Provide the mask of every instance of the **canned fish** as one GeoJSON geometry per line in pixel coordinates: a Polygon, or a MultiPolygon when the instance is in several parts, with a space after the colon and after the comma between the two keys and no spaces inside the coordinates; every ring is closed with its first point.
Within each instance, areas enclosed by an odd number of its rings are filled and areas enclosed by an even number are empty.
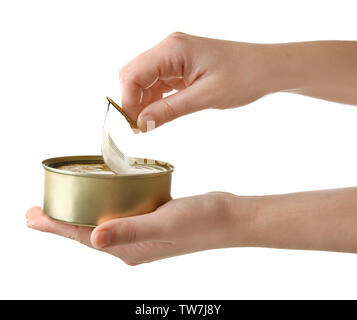
{"type": "Polygon", "coordinates": [[[137,158],[132,158],[135,167],[139,169],[133,174],[125,174],[119,175],[112,172],[104,163],[102,156],[70,156],[47,159],[42,162],[45,172],[44,204],[43,208],[45,213],[53,219],[72,224],[86,226],[95,226],[111,219],[143,214],[151,212],[171,199],[171,178],[174,167],[166,162],[137,158]]]}

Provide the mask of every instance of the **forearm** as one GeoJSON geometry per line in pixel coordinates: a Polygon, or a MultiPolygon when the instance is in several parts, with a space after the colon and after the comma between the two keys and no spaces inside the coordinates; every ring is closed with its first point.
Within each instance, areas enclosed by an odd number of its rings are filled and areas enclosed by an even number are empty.
{"type": "Polygon", "coordinates": [[[263,45],[266,57],[266,61],[267,69],[265,74],[266,92],[273,92],[286,91],[337,102],[355,105],[357,105],[357,41],[317,41],[315,42],[287,43],[283,44],[263,45]]]}
{"type": "Polygon", "coordinates": [[[259,197],[254,197],[254,212],[251,216],[249,241],[245,245],[250,246],[295,249],[321,250],[332,251],[357,252],[357,188],[348,188],[344,189],[328,190],[259,197]]]}

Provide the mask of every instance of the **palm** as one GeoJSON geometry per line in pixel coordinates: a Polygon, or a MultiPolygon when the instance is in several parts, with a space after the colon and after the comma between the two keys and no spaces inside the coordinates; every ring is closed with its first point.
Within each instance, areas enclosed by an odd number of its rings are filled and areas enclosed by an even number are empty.
{"type": "Polygon", "coordinates": [[[220,247],[220,240],[222,232],[227,228],[227,221],[224,217],[224,200],[227,194],[221,193],[212,193],[208,194],[173,200],[158,208],[155,212],[144,215],[107,221],[96,228],[86,227],[70,225],[51,219],[38,207],[31,208],[27,214],[29,227],[42,231],[52,233],[76,240],[92,248],[93,238],[93,233],[98,232],[102,229],[114,228],[118,239],[119,244],[112,245],[101,250],[115,256],[132,265],[195,251],[218,247],[220,247]]]}

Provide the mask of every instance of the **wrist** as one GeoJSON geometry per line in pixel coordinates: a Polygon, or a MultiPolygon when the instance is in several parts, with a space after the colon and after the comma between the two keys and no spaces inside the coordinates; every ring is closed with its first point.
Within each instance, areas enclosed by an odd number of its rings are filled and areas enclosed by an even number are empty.
{"type": "Polygon", "coordinates": [[[263,64],[262,81],[264,88],[265,94],[280,92],[297,92],[306,85],[306,78],[308,78],[307,71],[307,65],[305,59],[305,52],[303,44],[297,43],[289,43],[285,44],[266,44],[258,45],[259,47],[261,58],[263,64]]]}
{"type": "Polygon", "coordinates": [[[242,247],[288,247],[288,243],[284,243],[289,237],[289,229],[293,233],[296,231],[292,225],[299,227],[301,220],[295,216],[300,216],[296,206],[297,199],[291,199],[290,195],[274,195],[272,196],[235,196],[229,200],[231,201],[230,212],[231,218],[229,223],[231,227],[230,239],[231,241],[231,246],[242,247]]]}
{"type": "Polygon", "coordinates": [[[262,208],[261,203],[265,197],[255,196],[238,196],[231,194],[227,194],[226,199],[226,210],[228,219],[226,220],[227,226],[227,230],[225,230],[225,246],[230,247],[246,247],[259,246],[260,236],[261,238],[259,225],[262,208]]]}

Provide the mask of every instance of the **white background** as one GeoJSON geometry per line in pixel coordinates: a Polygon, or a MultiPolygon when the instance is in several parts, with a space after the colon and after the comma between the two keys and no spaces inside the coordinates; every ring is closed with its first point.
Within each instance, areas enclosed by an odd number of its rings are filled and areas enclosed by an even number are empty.
{"type": "MultiPolygon", "coordinates": [[[[66,239],[28,229],[25,225],[25,213],[28,207],[42,204],[43,182],[42,159],[55,156],[100,153],[101,132],[106,108],[105,96],[120,97],[118,74],[119,68],[136,55],[153,46],[174,30],[203,36],[241,41],[269,43],[325,39],[339,39],[356,40],[357,23],[355,1],[135,1],[30,1],[0,0],[0,51],[1,163],[0,298],[52,298],[175,299],[326,298],[357,298],[357,255],[349,254],[248,248],[218,250],[198,253],[129,268],[118,259],[66,239]]],[[[131,149],[122,141],[122,150],[131,154],[169,161],[176,166],[173,182],[173,196],[178,197],[218,190],[244,195],[271,194],[357,185],[356,161],[357,108],[284,93],[271,95],[243,108],[223,111],[209,110],[187,116],[166,125],[145,136],[140,134],[131,149]]]]}

